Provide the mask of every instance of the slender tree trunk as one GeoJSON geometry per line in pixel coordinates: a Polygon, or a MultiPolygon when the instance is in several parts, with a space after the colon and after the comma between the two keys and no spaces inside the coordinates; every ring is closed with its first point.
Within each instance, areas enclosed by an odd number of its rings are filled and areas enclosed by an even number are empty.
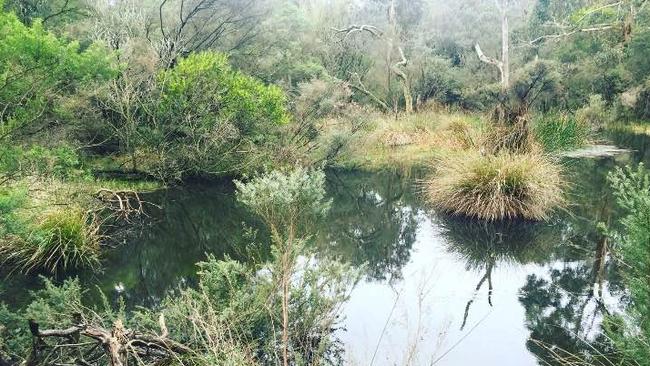
{"type": "MultiPolygon", "coordinates": [[[[285,272],[282,277],[282,293],[283,291],[282,300],[283,330],[282,334],[283,352],[283,365],[288,366],[289,364],[288,360],[289,360],[288,350],[289,346],[289,332],[288,328],[289,324],[289,311],[288,313],[289,301],[289,275],[285,272]]],[[[287,266],[288,258],[285,257],[283,266],[287,266]]],[[[283,255],[287,256],[288,254],[283,255]]]]}
{"type": "Polygon", "coordinates": [[[394,0],[390,0],[389,6],[387,16],[388,16],[389,28],[388,33],[386,39],[387,44],[386,51],[386,88],[387,94],[392,100],[393,108],[393,112],[397,114],[397,104],[394,97],[391,92],[392,86],[393,61],[392,57],[394,50],[396,33],[397,33],[395,17],[395,7],[394,0]]]}
{"type": "Polygon", "coordinates": [[[292,219],[288,229],[289,231],[285,244],[284,252],[282,255],[282,275],[281,279],[282,293],[282,336],[283,358],[283,366],[289,366],[289,313],[290,285],[291,277],[294,267],[294,255],[293,251],[294,231],[294,224],[292,219]]]}
{"type": "Polygon", "coordinates": [[[509,22],[507,14],[507,5],[505,0],[501,4],[501,19],[502,27],[501,25],[502,39],[502,55],[501,59],[502,65],[501,71],[502,77],[502,92],[507,92],[510,85],[510,71],[509,48],[510,39],[509,34],[509,22]]]}
{"type": "Polygon", "coordinates": [[[408,62],[405,56],[402,48],[399,43],[395,43],[400,41],[397,39],[399,36],[397,20],[397,15],[395,5],[395,0],[391,0],[388,11],[388,15],[390,26],[390,33],[388,39],[388,60],[387,58],[389,73],[389,92],[390,90],[390,74],[395,73],[400,83],[405,103],[405,112],[410,115],[413,111],[413,99],[410,87],[410,83],[406,72],[401,68],[406,66],[408,62]],[[399,61],[393,64],[392,56],[396,49],[399,54],[399,61]]]}

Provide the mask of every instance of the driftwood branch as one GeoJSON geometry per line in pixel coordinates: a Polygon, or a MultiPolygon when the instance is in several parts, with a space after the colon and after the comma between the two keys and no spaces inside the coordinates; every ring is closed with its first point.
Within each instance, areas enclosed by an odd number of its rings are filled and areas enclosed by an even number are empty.
{"type": "Polygon", "coordinates": [[[160,336],[139,333],[125,328],[121,321],[116,321],[110,330],[99,326],[82,322],[64,329],[56,329],[40,330],[39,324],[33,320],[29,320],[29,327],[33,337],[32,352],[27,362],[27,366],[33,366],[53,363],[53,357],[65,357],[56,351],[62,348],[70,348],[69,360],[62,359],[61,361],[72,361],[77,364],[93,364],[87,358],[107,357],[109,366],[127,366],[131,354],[138,358],[147,357],[151,362],[158,363],[185,354],[193,352],[190,348],[169,338],[164,316],[160,315],[159,322],[161,332],[160,336]],[[54,339],[55,345],[47,344],[45,339],[54,339]],[[89,339],[92,342],[79,342],[82,337],[89,339]],[[93,352],[101,349],[101,355],[92,355],[93,352]],[[88,350],[80,348],[85,346],[91,348],[88,350]]]}
{"type": "Polygon", "coordinates": [[[95,193],[97,198],[107,206],[111,210],[119,216],[127,220],[132,217],[139,217],[146,216],[145,208],[145,204],[149,204],[155,206],[154,204],[143,200],[138,192],[129,190],[125,191],[116,191],[103,188],[95,193]]]}

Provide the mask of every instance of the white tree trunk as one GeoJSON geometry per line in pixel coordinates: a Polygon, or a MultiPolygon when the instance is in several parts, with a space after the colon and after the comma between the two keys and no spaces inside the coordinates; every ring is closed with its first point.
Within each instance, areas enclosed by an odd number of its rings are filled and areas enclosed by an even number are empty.
{"type": "Polygon", "coordinates": [[[509,25],[507,13],[507,6],[506,1],[508,0],[503,0],[501,7],[501,21],[502,25],[501,29],[502,35],[502,68],[501,72],[502,76],[502,91],[506,92],[510,85],[509,43],[510,42],[509,31],[509,25]]]}
{"type": "Polygon", "coordinates": [[[507,0],[501,0],[501,2],[495,2],[501,13],[501,60],[494,59],[484,54],[481,49],[478,43],[475,45],[475,49],[480,60],[484,62],[495,66],[499,69],[501,81],[501,89],[504,94],[506,93],[510,85],[510,60],[509,56],[510,48],[509,21],[507,13],[507,0]]]}

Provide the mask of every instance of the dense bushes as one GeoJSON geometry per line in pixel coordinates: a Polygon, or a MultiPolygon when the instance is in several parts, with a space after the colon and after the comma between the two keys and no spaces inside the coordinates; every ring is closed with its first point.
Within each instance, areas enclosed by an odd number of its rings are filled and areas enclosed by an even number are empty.
{"type": "Polygon", "coordinates": [[[78,90],[89,88],[97,82],[104,81],[113,77],[115,73],[110,56],[100,46],[94,45],[87,48],[82,51],[78,43],[68,43],[56,37],[44,29],[40,20],[29,26],[24,25],[14,14],[2,11],[2,2],[0,2],[0,86],[0,111],[0,140],[5,141],[10,135],[15,137],[29,135],[51,123],[56,125],[63,121],[71,122],[76,111],[65,101],[72,96],[79,97],[78,90]]]}
{"type": "MultiPolygon", "coordinates": [[[[251,365],[304,364],[321,365],[342,363],[341,350],[334,334],[339,317],[339,310],[360,273],[348,266],[312,255],[308,248],[310,234],[305,225],[328,210],[329,202],[324,199],[324,173],[299,169],[286,173],[270,173],[239,185],[239,199],[262,217],[273,233],[273,258],[267,263],[245,265],[228,259],[220,261],[211,256],[204,262],[198,264],[198,282],[195,288],[186,288],[169,295],[157,309],[142,309],[128,313],[124,308],[113,309],[107,305],[92,310],[83,306],[81,286],[78,281],[66,281],[60,287],[46,280],[44,290],[34,294],[34,301],[22,311],[12,312],[0,305],[0,340],[11,339],[6,343],[0,343],[0,358],[19,362],[27,357],[33,345],[27,319],[33,319],[42,329],[65,329],[73,326],[120,330],[124,338],[114,337],[122,359],[149,365],[175,360],[187,365],[251,365]],[[137,347],[143,347],[141,342],[127,343],[136,334],[165,338],[167,345],[136,354],[137,347]]],[[[107,355],[88,334],[78,339],[58,338],[50,346],[35,343],[39,353],[32,354],[34,364],[69,363],[81,359],[90,360],[107,355]]]]}
{"type": "Polygon", "coordinates": [[[265,85],[232,69],[225,55],[213,52],[206,52],[191,55],[179,61],[175,67],[158,72],[154,80],[138,78],[128,74],[106,95],[104,104],[109,111],[111,128],[115,130],[123,154],[130,156],[133,168],[137,168],[164,180],[172,180],[194,175],[213,175],[236,174],[266,166],[269,162],[270,152],[269,145],[277,143],[279,127],[289,121],[284,93],[276,87],[265,85]],[[123,98],[124,93],[131,97],[123,98]]]}
{"type": "Polygon", "coordinates": [[[0,147],[0,181],[4,180],[15,179],[28,176],[51,177],[61,178],[63,179],[77,177],[85,174],[81,164],[81,160],[79,155],[74,149],[69,146],[65,145],[54,148],[47,148],[40,146],[34,146],[27,149],[17,146],[8,145],[0,147]]]}

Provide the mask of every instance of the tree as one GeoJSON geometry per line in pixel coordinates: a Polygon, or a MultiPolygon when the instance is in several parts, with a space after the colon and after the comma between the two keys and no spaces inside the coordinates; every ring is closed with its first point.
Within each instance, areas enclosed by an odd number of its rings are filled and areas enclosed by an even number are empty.
{"type": "Polygon", "coordinates": [[[32,24],[36,19],[40,19],[45,25],[50,26],[70,23],[80,19],[87,15],[87,6],[83,0],[7,0],[4,5],[7,10],[14,11],[21,21],[26,24],[32,24]]]}
{"type": "Polygon", "coordinates": [[[510,4],[510,0],[495,0],[496,6],[500,13],[501,25],[501,59],[499,60],[486,56],[481,49],[479,44],[476,42],[475,49],[480,60],[486,63],[496,66],[499,70],[501,77],[501,91],[505,94],[510,84],[510,32],[508,16],[508,7],[510,4]]]}
{"type": "Polygon", "coordinates": [[[276,139],[276,132],[278,127],[289,122],[285,96],[278,87],[265,85],[253,78],[242,74],[232,69],[225,55],[212,52],[194,53],[179,62],[174,68],[161,71],[156,78],[155,95],[149,100],[154,104],[147,108],[147,121],[142,131],[148,147],[157,158],[152,168],[158,175],[167,179],[179,179],[188,174],[201,175],[215,175],[254,170],[268,162],[265,148],[276,139]]]}
{"type": "Polygon", "coordinates": [[[325,176],[323,172],[310,172],[299,168],[285,175],[279,172],[274,172],[258,177],[247,183],[237,182],[238,194],[238,200],[258,214],[270,229],[274,246],[274,254],[278,265],[273,272],[281,288],[282,318],[282,361],[284,366],[289,366],[289,331],[289,307],[291,292],[291,283],[294,273],[298,256],[304,246],[304,242],[307,237],[304,227],[310,224],[310,220],[325,215],[330,206],[330,201],[325,200],[325,192],[324,188],[325,176]]]}
{"type": "MultiPolygon", "coordinates": [[[[405,112],[408,114],[412,113],[414,104],[409,77],[405,68],[408,64],[408,60],[405,55],[401,42],[401,32],[398,22],[398,15],[396,5],[396,0],[389,0],[386,5],[387,9],[387,32],[382,31],[377,27],[373,25],[352,25],[346,28],[340,29],[335,29],[336,32],[343,35],[343,41],[353,34],[361,32],[370,34],[373,38],[378,39],[385,43],[385,61],[387,66],[386,79],[386,89],[390,92],[391,86],[391,82],[393,75],[398,78],[401,87],[405,105],[405,112]]],[[[353,75],[356,79],[353,85],[355,89],[367,95],[385,110],[392,110],[397,113],[397,101],[393,99],[393,107],[389,108],[388,103],[382,100],[378,97],[363,84],[361,77],[358,75],[353,75]]]]}

